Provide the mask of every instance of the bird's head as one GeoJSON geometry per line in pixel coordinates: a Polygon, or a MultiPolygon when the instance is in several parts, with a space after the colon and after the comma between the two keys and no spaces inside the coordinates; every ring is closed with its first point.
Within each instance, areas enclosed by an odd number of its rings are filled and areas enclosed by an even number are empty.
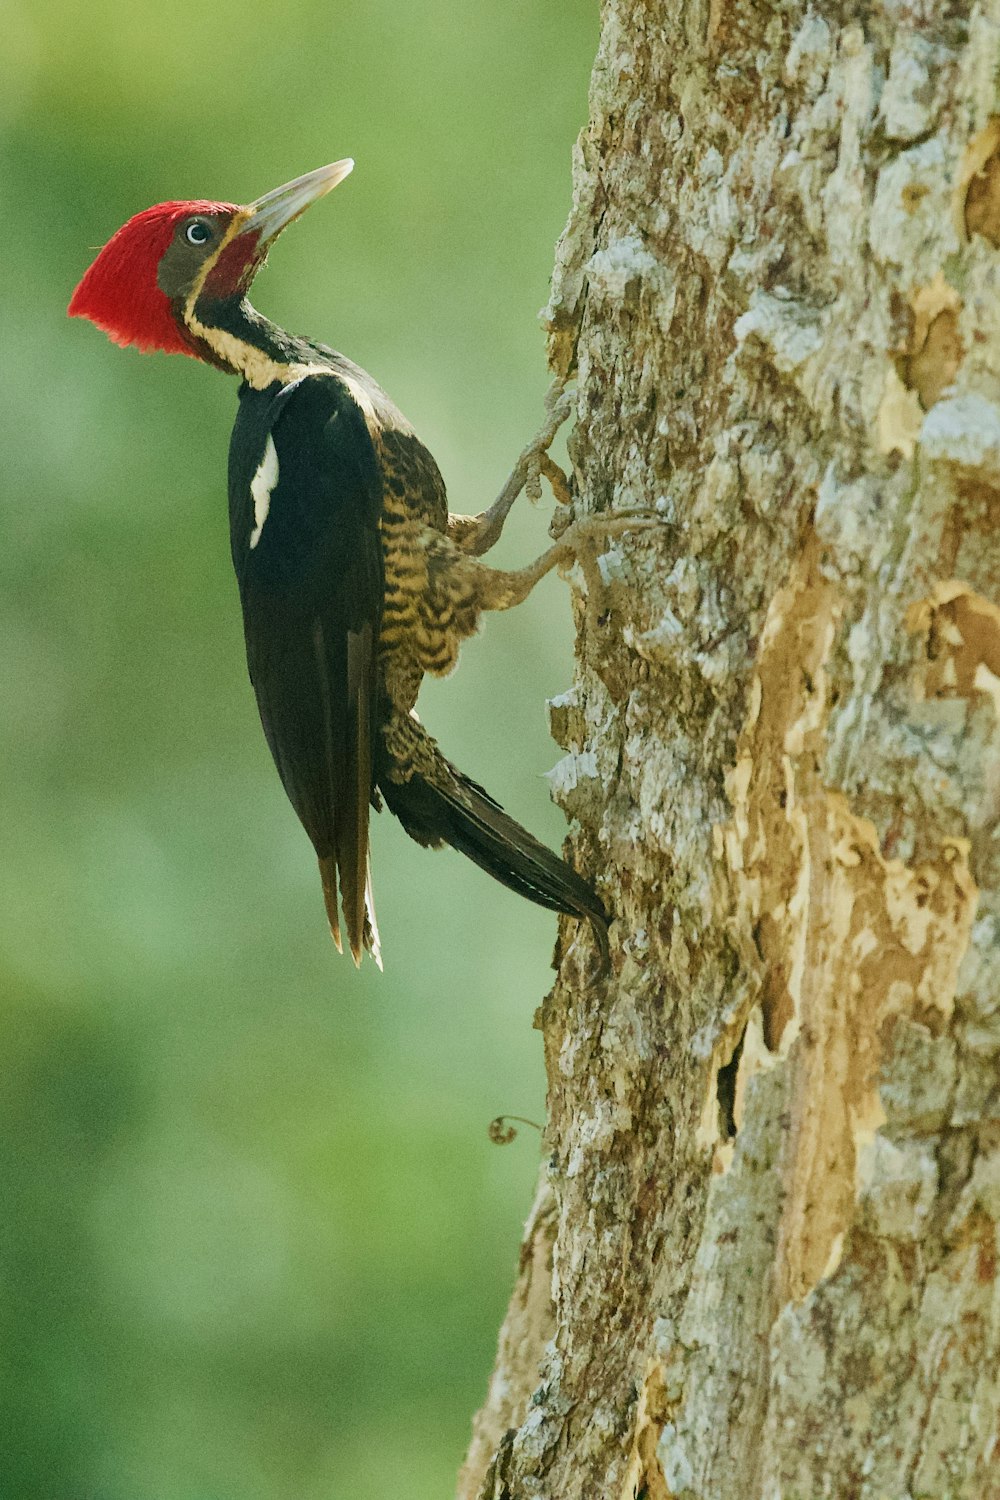
{"type": "Polygon", "coordinates": [[[245,206],[204,200],[164,202],[134,216],[114,234],[88,269],[73,294],[68,315],[87,318],[104,331],[114,343],[150,352],[155,350],[213,358],[198,329],[214,324],[213,309],[243,297],[280,231],[351,173],[354,161],[346,159],[301,176],[245,206]]]}

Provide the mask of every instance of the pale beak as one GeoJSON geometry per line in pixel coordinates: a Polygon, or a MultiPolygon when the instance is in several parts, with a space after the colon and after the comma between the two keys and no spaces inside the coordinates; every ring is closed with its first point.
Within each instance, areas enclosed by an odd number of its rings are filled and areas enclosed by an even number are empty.
{"type": "Polygon", "coordinates": [[[349,175],[355,164],[352,158],[346,158],[303,175],[267,193],[246,207],[247,218],[237,232],[237,236],[250,233],[258,234],[261,246],[271,241],[289,224],[301,215],[309,206],[328,193],[349,175]]]}

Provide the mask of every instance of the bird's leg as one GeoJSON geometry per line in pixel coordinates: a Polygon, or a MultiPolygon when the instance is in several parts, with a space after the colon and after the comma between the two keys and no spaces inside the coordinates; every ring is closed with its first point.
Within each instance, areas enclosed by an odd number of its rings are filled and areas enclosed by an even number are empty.
{"type": "Polygon", "coordinates": [[[532,500],[540,499],[542,474],[548,479],[559,504],[566,505],[570,499],[567,477],[547,452],[556,433],[571,411],[572,397],[566,393],[563,380],[556,380],[545,396],[547,418],[542,428],[521,454],[500,494],[491,507],[476,516],[449,515],[447,536],[460,550],[470,556],[480,556],[490,549],[499,538],[508,515],[522,490],[526,490],[532,500]]]}
{"type": "MultiPolygon", "coordinates": [[[[515,570],[497,570],[474,555],[461,551],[452,539],[431,527],[420,528],[419,549],[423,555],[423,568],[410,569],[400,596],[411,590],[402,613],[408,617],[409,659],[418,671],[410,706],[422,672],[445,676],[456,666],[461,641],[476,633],[482,611],[505,611],[524,601],[538,582],[555,567],[580,561],[592,597],[597,597],[602,587],[597,559],[611,537],[651,527],[663,530],[662,518],[641,512],[586,516],[568,527],[553,545],[528,566],[515,570]]],[[[383,631],[382,646],[387,681],[398,672],[400,633],[398,626],[390,639],[383,631]]]]}
{"type": "Polygon", "coordinates": [[[550,530],[557,538],[556,545],[566,547],[575,561],[579,563],[584,579],[587,617],[592,627],[596,623],[609,589],[610,577],[601,567],[601,557],[610,542],[626,533],[652,530],[662,534],[665,524],[662,515],[639,509],[609,513],[591,514],[569,522],[566,510],[554,518],[550,530]]]}
{"type": "Polygon", "coordinates": [[[661,517],[644,512],[590,515],[572,523],[553,545],[531,564],[518,570],[500,570],[469,560],[459,566],[472,582],[477,609],[499,611],[511,608],[525,600],[536,584],[555,567],[568,565],[579,559],[589,577],[588,559],[592,564],[605,542],[629,531],[651,528],[661,530],[664,524],[661,517]]]}

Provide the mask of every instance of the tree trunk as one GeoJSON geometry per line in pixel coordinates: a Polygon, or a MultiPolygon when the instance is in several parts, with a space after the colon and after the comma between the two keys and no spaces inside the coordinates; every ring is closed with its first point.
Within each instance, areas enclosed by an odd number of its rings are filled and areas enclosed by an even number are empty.
{"type": "Polygon", "coordinates": [[[615,915],[612,975],[594,979],[589,938],[562,947],[558,979],[541,1012],[549,1086],[546,1165],[489,1394],[459,1486],[461,1499],[557,1500],[1000,1497],[1000,836],[1000,93],[1000,3],[898,0],[863,6],[792,0],[609,0],[548,315],[552,369],[579,380],[571,456],[580,511],[643,511],[659,521],[607,539],[573,571],[579,663],[575,686],[552,706],[553,734],[566,751],[552,783],[615,915]]]}

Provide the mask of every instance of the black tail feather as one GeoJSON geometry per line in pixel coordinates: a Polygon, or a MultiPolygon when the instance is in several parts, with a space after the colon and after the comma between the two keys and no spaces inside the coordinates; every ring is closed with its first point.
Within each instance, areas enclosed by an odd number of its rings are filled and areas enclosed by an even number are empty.
{"type": "Polygon", "coordinates": [[[440,757],[435,765],[433,781],[415,773],[405,782],[394,782],[389,775],[380,779],[380,789],[390,810],[419,844],[436,847],[443,843],[455,848],[508,888],[543,907],[589,921],[605,968],[609,962],[607,915],[598,895],[580,875],[514,820],[483,788],[440,757]]]}

